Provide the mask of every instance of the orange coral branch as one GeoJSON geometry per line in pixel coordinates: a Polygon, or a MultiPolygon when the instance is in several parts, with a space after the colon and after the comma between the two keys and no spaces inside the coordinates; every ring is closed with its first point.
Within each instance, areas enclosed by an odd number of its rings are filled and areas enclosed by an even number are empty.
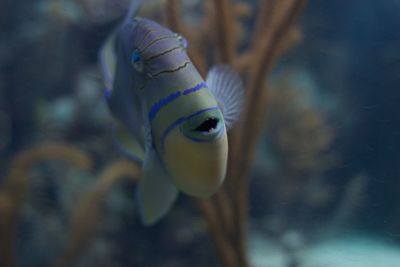
{"type": "Polygon", "coordinates": [[[167,0],[166,5],[166,20],[167,24],[171,29],[175,31],[183,34],[187,32],[187,30],[182,21],[181,18],[182,9],[181,4],[181,0],[167,0]]]}
{"type": "Polygon", "coordinates": [[[56,266],[63,267],[73,266],[88,245],[95,231],[96,222],[99,221],[100,213],[100,209],[105,198],[108,193],[113,186],[124,178],[129,177],[136,181],[140,175],[140,170],[137,165],[129,161],[124,161],[115,162],[106,167],[104,171],[100,175],[96,183],[91,190],[84,195],[81,201],[79,201],[80,205],[75,211],[71,223],[71,238],[68,246],[63,256],[61,256],[56,266]]]}
{"type": "Polygon", "coordinates": [[[215,246],[217,250],[217,254],[222,265],[228,267],[242,267],[237,260],[237,256],[232,242],[227,235],[223,226],[220,222],[219,217],[214,205],[210,199],[206,200],[196,200],[196,204],[208,223],[215,246]]]}
{"type": "Polygon", "coordinates": [[[272,67],[282,46],[282,42],[284,41],[294,24],[305,4],[305,0],[288,0],[284,1],[280,1],[274,5],[274,16],[269,23],[270,30],[265,32],[265,34],[259,37],[257,43],[253,43],[252,51],[254,54],[247,87],[247,104],[243,115],[243,119],[238,132],[239,137],[233,146],[239,146],[241,161],[236,160],[239,164],[235,166],[235,177],[232,177],[235,190],[235,203],[237,214],[236,218],[238,235],[238,245],[245,243],[246,229],[247,225],[248,189],[248,182],[246,178],[253,158],[255,145],[257,140],[257,121],[262,91],[264,87],[265,79],[267,73],[272,67]]]}
{"type": "Polygon", "coordinates": [[[219,60],[224,63],[227,63],[233,65],[234,63],[236,51],[235,33],[233,27],[234,23],[233,16],[233,9],[230,0],[214,0],[215,12],[215,23],[214,27],[216,27],[215,34],[217,48],[218,52],[219,60]]]}
{"type": "Polygon", "coordinates": [[[18,217],[25,198],[26,192],[29,186],[28,171],[31,167],[40,161],[47,160],[62,160],[67,162],[77,168],[85,170],[91,168],[92,162],[89,156],[77,149],[65,144],[39,144],[18,154],[14,159],[11,164],[9,172],[4,181],[4,185],[0,193],[0,266],[5,267],[10,267],[15,266],[15,245],[16,233],[18,222],[18,217]]]}
{"type": "MultiPolygon", "coordinates": [[[[275,53],[280,51],[280,46],[291,29],[297,17],[305,4],[305,0],[288,0],[279,5],[278,4],[276,19],[271,22],[271,31],[267,32],[264,37],[259,40],[257,44],[254,44],[253,53],[258,55],[253,62],[248,83],[247,90],[248,98],[244,116],[246,118],[241,128],[242,130],[241,141],[245,141],[239,145],[241,145],[245,154],[244,157],[248,158],[257,139],[252,130],[253,128],[255,116],[254,115],[256,106],[259,106],[258,102],[260,98],[261,90],[265,81],[266,74],[271,68],[275,62],[274,59],[276,59],[275,53]]],[[[247,171],[248,166],[243,166],[242,171],[244,175],[247,171]]]]}

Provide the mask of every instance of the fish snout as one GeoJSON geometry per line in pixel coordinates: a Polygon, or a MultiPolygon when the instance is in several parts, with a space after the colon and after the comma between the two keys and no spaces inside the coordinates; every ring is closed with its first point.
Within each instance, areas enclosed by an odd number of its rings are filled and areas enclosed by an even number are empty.
{"type": "MultiPolygon", "coordinates": [[[[224,180],[226,174],[227,158],[228,151],[227,134],[223,127],[219,138],[212,137],[213,141],[203,142],[193,141],[182,134],[177,128],[167,137],[165,145],[165,151],[163,158],[166,168],[171,177],[172,181],[179,190],[189,195],[197,197],[208,197],[215,193],[219,188],[224,180]]],[[[207,124],[214,120],[208,120],[207,124]]],[[[212,135],[211,133],[208,138],[212,135]]]]}
{"type": "Polygon", "coordinates": [[[172,180],[179,190],[189,195],[199,197],[208,197],[217,191],[225,178],[227,162],[228,145],[223,116],[219,109],[211,109],[200,112],[188,118],[179,127],[172,130],[165,140],[164,162],[172,180]]]}

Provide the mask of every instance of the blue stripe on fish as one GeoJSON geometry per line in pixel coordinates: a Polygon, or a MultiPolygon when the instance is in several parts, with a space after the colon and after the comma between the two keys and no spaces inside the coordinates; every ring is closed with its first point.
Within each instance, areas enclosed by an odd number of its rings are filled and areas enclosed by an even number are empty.
{"type": "Polygon", "coordinates": [[[195,92],[203,88],[207,88],[207,85],[203,82],[191,88],[184,90],[183,92],[179,91],[176,92],[171,94],[155,103],[151,108],[149,114],[148,114],[150,122],[155,118],[157,114],[161,109],[162,108],[170,103],[182,95],[187,95],[191,93],[195,92]]]}
{"type": "MultiPolygon", "coordinates": [[[[212,107],[204,109],[203,109],[193,113],[186,117],[183,117],[179,118],[170,125],[165,129],[161,136],[161,149],[163,152],[164,148],[164,143],[165,139],[170,132],[176,127],[195,116],[199,115],[202,113],[212,110],[219,109],[219,107],[212,107]]],[[[194,141],[196,141],[195,139],[194,141]]]]}
{"type": "Polygon", "coordinates": [[[181,92],[179,91],[178,91],[160,100],[152,106],[150,111],[149,114],[149,120],[152,121],[155,117],[158,112],[159,112],[161,108],[167,105],[177,98],[181,96],[181,92]]]}
{"type": "Polygon", "coordinates": [[[186,95],[194,92],[199,90],[203,88],[207,88],[207,87],[206,83],[203,82],[199,84],[192,88],[187,89],[183,91],[183,95],[186,95]]]}

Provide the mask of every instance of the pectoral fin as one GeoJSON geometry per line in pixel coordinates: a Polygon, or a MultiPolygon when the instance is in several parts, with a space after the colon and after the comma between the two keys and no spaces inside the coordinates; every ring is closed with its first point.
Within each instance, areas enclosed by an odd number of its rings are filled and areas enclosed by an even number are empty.
{"type": "Polygon", "coordinates": [[[114,124],[113,131],[113,138],[116,145],[119,150],[124,154],[131,159],[140,163],[142,163],[144,159],[144,150],[142,142],[137,138],[136,138],[126,130],[126,129],[122,124],[117,122],[115,126],[114,124]]]}
{"type": "Polygon", "coordinates": [[[140,181],[138,190],[138,194],[140,210],[140,214],[142,221],[145,225],[149,225],[153,224],[166,215],[177,197],[177,190],[170,180],[165,170],[157,156],[156,152],[153,149],[146,158],[143,168],[143,176],[140,181]]]}
{"type": "Polygon", "coordinates": [[[143,164],[143,175],[139,183],[138,193],[140,212],[140,214],[142,221],[145,225],[149,225],[153,224],[166,215],[170,208],[177,198],[178,192],[176,188],[172,183],[153,146],[151,129],[150,124],[145,114],[147,114],[147,106],[146,102],[143,102],[142,107],[142,111],[144,118],[144,132],[145,154],[145,158],[143,164]]]}
{"type": "Polygon", "coordinates": [[[218,102],[223,114],[226,126],[229,130],[233,125],[238,119],[244,103],[244,87],[242,81],[240,77],[232,68],[227,65],[217,65],[212,68],[209,72],[207,76],[206,82],[210,90],[218,102]]]}
{"type": "Polygon", "coordinates": [[[115,39],[115,30],[107,39],[103,45],[100,50],[99,55],[100,66],[102,74],[105,87],[105,92],[106,96],[110,95],[112,91],[116,66],[116,59],[114,39],[115,39]]]}

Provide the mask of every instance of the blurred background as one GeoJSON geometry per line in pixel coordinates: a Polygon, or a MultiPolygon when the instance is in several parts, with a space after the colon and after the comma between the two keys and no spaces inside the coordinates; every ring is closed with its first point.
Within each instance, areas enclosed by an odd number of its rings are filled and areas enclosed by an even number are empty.
{"type": "MultiPolygon", "coordinates": [[[[400,83],[400,0],[309,1],[300,19],[302,40],[282,56],[268,79],[269,90],[267,111],[250,178],[249,258],[253,266],[279,267],[366,266],[398,267],[400,263],[400,92],[398,87],[400,83]],[[367,265],[371,254],[379,261],[379,265],[367,265]]],[[[109,163],[123,158],[113,143],[111,133],[112,118],[104,102],[102,81],[98,66],[98,50],[107,36],[118,24],[129,6],[130,0],[54,0],[20,1],[2,0],[0,4],[0,183],[5,183],[16,155],[33,145],[49,142],[73,147],[89,157],[92,167],[90,171],[77,165],[47,159],[29,169],[29,189],[17,218],[15,244],[16,266],[55,266],[63,256],[71,236],[70,224],[73,211],[80,206],[80,201],[109,163]]],[[[181,196],[170,214],[154,227],[147,228],[140,225],[134,196],[135,182],[127,178],[115,185],[105,199],[98,221],[92,226],[96,231],[87,247],[80,252],[72,266],[219,266],[206,224],[188,196],[181,196]]],[[[162,22],[163,1],[151,0],[143,3],[141,15],[162,22]]],[[[198,0],[183,0],[185,18],[194,24],[201,14],[198,0]]],[[[250,14],[244,20],[244,37],[254,23],[255,17],[250,14]]],[[[252,11],[256,10],[260,1],[245,1],[252,11]]]]}

